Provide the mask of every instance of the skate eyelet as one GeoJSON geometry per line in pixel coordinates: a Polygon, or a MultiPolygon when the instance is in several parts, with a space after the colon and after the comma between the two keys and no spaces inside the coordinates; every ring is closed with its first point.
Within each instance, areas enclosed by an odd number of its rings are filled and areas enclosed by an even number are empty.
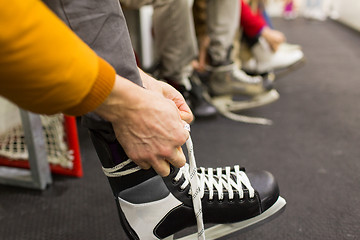
{"type": "Polygon", "coordinates": [[[185,188],[183,189],[180,187],[178,191],[180,192],[184,192],[185,190],[185,188]]]}
{"type": "Polygon", "coordinates": [[[179,180],[177,180],[173,178],[172,180],[172,184],[175,185],[177,184],[179,180]]]}

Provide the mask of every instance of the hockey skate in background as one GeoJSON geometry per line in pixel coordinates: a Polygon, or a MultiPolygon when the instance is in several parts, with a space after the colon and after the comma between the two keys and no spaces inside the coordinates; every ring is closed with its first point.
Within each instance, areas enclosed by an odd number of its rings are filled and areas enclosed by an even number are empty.
{"type": "Polygon", "coordinates": [[[261,78],[262,84],[260,91],[250,89],[244,94],[231,93],[233,90],[226,90],[224,86],[231,86],[231,84],[221,82],[217,87],[208,82],[209,76],[199,75],[194,76],[192,81],[197,84],[203,84],[205,91],[203,90],[204,98],[213,105],[217,109],[218,113],[227,118],[235,121],[254,124],[268,125],[272,125],[272,120],[266,118],[249,116],[241,114],[242,111],[267,105],[272,103],[279,99],[280,95],[272,86],[274,81],[274,74],[266,74],[262,76],[254,77],[249,76],[240,70],[234,70],[240,78],[261,78]],[[222,89],[214,94],[212,89],[217,89],[215,88],[222,89]],[[224,93],[221,91],[225,89],[224,93]]]}

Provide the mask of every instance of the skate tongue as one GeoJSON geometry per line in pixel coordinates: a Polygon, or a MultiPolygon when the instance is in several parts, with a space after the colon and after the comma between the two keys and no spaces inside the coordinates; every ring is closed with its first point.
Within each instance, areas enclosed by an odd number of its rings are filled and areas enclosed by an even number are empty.
{"type": "MultiPolygon", "coordinates": [[[[200,186],[200,182],[197,173],[197,168],[194,153],[192,141],[190,135],[186,142],[186,147],[188,152],[189,162],[189,170],[190,171],[185,174],[189,174],[190,183],[192,199],[197,223],[198,239],[205,240],[205,233],[203,220],[202,207],[200,193],[201,191],[200,186]]],[[[183,127],[190,132],[190,126],[191,125],[187,124],[183,127]]]]}

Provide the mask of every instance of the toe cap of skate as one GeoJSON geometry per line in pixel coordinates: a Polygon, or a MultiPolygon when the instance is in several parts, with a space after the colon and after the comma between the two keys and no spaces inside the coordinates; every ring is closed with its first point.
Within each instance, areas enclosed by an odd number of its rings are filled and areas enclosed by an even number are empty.
{"type": "Polygon", "coordinates": [[[261,203],[262,211],[265,211],[269,208],[275,203],[279,196],[279,188],[275,178],[274,177],[270,172],[264,171],[257,171],[255,172],[251,172],[247,173],[249,179],[252,185],[252,187],[256,190],[259,195],[261,203]]]}

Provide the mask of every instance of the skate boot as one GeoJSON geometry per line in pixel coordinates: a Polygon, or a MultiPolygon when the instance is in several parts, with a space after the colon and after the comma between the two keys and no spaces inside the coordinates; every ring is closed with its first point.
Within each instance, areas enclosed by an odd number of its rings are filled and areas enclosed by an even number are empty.
{"type": "Polygon", "coordinates": [[[272,88],[272,84],[271,79],[264,78],[261,76],[251,76],[247,74],[243,71],[239,69],[234,63],[215,67],[209,67],[210,72],[209,85],[209,91],[212,96],[229,95],[246,95],[253,96],[261,94],[266,92],[272,88]]]}
{"type": "Polygon", "coordinates": [[[286,203],[284,199],[279,196],[279,188],[273,176],[269,173],[264,171],[249,173],[245,173],[244,169],[238,166],[214,169],[196,168],[195,160],[192,149],[191,137],[187,142],[187,147],[189,151],[189,163],[180,169],[172,166],[169,176],[162,178],[153,170],[145,170],[141,169],[127,157],[122,148],[114,137],[108,132],[90,131],[90,135],[103,167],[103,171],[108,178],[118,210],[122,226],[129,239],[139,239],[143,240],[158,239],[174,239],[174,234],[190,226],[197,226],[197,233],[180,239],[205,239],[205,235],[209,235],[209,239],[215,239],[264,221],[282,212],[286,203]],[[204,223],[212,223],[219,224],[204,231],[204,223]]]}
{"type": "Polygon", "coordinates": [[[283,43],[281,43],[278,48],[279,50],[284,51],[300,50],[303,48],[300,45],[296,44],[292,44],[285,42],[283,43]]]}
{"type": "Polygon", "coordinates": [[[274,71],[279,78],[280,73],[282,74],[292,69],[297,66],[304,61],[304,55],[301,49],[297,45],[293,45],[285,44],[279,47],[279,49],[274,53],[270,46],[264,38],[260,37],[258,41],[251,49],[251,51],[254,57],[249,60],[242,65],[243,70],[250,74],[262,74],[268,72],[274,71]]]}
{"type": "Polygon", "coordinates": [[[197,118],[209,118],[214,117],[218,114],[216,108],[205,99],[204,92],[205,91],[200,81],[195,78],[197,77],[193,74],[188,78],[182,81],[182,82],[187,84],[180,84],[170,80],[165,81],[175,88],[183,95],[193,114],[197,118]]]}
{"type": "Polygon", "coordinates": [[[203,88],[202,83],[193,78],[194,72],[192,66],[188,65],[182,68],[181,72],[181,76],[173,77],[163,75],[161,70],[162,68],[161,63],[156,63],[153,67],[146,70],[147,73],[151,74],[154,78],[159,79],[169,84],[179,91],[182,94],[190,108],[195,118],[211,118],[217,116],[217,111],[215,107],[205,99],[204,94],[205,89],[203,88]]]}
{"type": "Polygon", "coordinates": [[[272,124],[271,120],[264,118],[244,116],[238,113],[241,111],[267,105],[279,99],[279,93],[274,89],[272,89],[274,78],[269,74],[264,74],[265,78],[259,75],[255,76],[251,76],[242,71],[234,64],[228,64],[215,67],[208,67],[208,79],[202,78],[207,85],[209,94],[207,97],[208,101],[214,106],[215,106],[218,112],[225,117],[235,121],[257,124],[268,125],[272,124]]]}

